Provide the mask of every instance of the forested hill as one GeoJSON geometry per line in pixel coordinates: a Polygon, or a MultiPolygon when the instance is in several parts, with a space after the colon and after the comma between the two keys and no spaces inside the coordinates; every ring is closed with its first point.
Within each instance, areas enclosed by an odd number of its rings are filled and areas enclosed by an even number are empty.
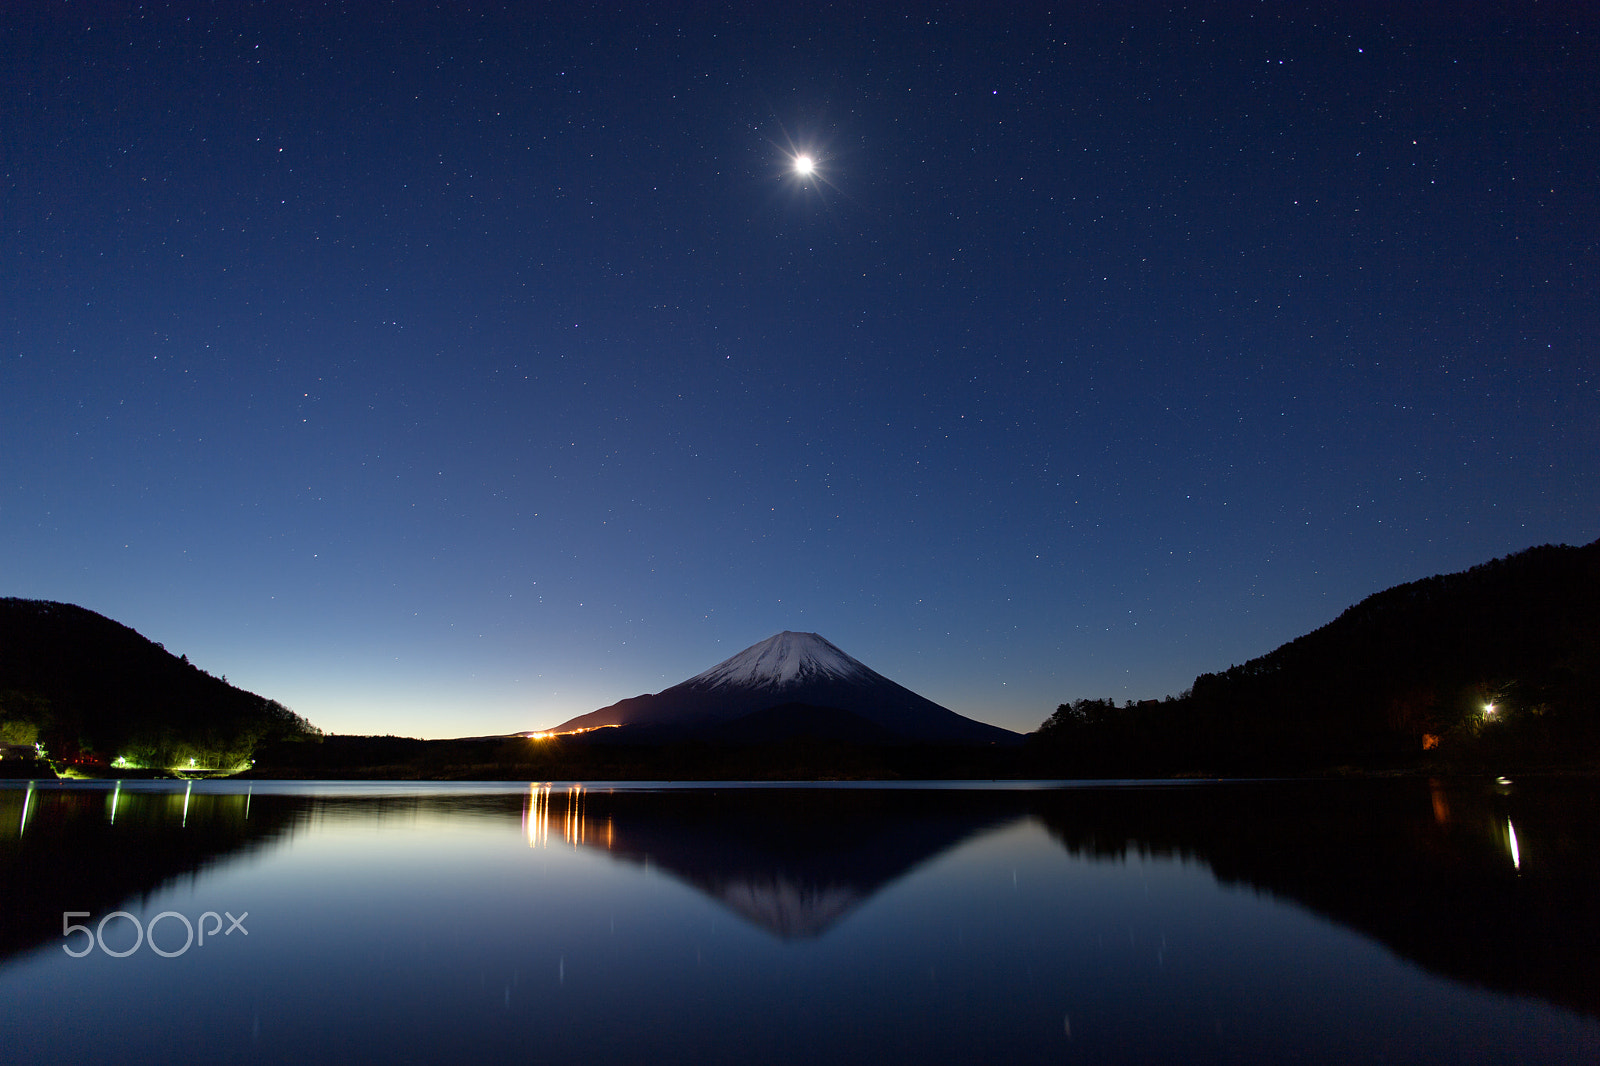
{"type": "Polygon", "coordinates": [[[1519,714],[1593,713],[1600,678],[1600,540],[1584,547],[1542,546],[1455,573],[1415,581],[1370,596],[1328,624],[1240,667],[1196,678],[1193,695],[1198,707],[1216,704],[1314,722],[1346,734],[1442,735],[1483,718],[1487,707],[1505,722],[1519,714]]]}
{"type": "Polygon", "coordinates": [[[229,685],[125,626],[79,606],[47,601],[0,598],[0,742],[12,744],[39,742],[57,759],[111,762],[120,758],[123,765],[157,767],[190,765],[220,767],[241,764],[261,741],[316,733],[314,727],[279,703],[229,685]]]}
{"type": "Polygon", "coordinates": [[[1442,757],[1492,745],[1524,755],[1576,753],[1600,748],[1600,541],[1580,547],[1542,545],[1453,574],[1413,581],[1370,596],[1327,624],[1255,660],[1197,678],[1190,695],[1160,704],[1115,709],[1103,700],[1064,705],[1042,728],[1040,738],[1079,748],[1081,758],[1264,766],[1347,759],[1356,762],[1430,749],[1442,757]]]}

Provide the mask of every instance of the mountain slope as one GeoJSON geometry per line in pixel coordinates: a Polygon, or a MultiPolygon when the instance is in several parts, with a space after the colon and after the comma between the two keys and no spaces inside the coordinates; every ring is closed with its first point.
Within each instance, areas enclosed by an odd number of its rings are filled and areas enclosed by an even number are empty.
{"type": "Polygon", "coordinates": [[[1502,719],[1514,710],[1554,718],[1591,710],[1600,689],[1600,543],[1579,547],[1542,545],[1456,573],[1410,582],[1367,597],[1326,625],[1242,666],[1197,678],[1192,693],[1199,706],[1227,707],[1248,717],[1285,719],[1331,736],[1440,734],[1482,718],[1484,706],[1494,705],[1502,719]]]}
{"type": "Polygon", "coordinates": [[[14,743],[35,735],[55,757],[110,760],[122,756],[135,765],[171,766],[193,758],[204,767],[241,762],[261,740],[315,732],[309,724],[279,703],[237,688],[205,672],[128,627],[82,607],[48,601],[0,597],[0,730],[14,743]]]}
{"type": "Polygon", "coordinates": [[[1520,760],[1523,765],[1578,763],[1600,748],[1600,540],[1581,547],[1544,545],[1454,573],[1409,582],[1369,596],[1325,625],[1247,663],[1197,677],[1187,698],[1120,708],[1105,700],[1078,700],[1059,708],[1035,736],[1055,753],[1053,772],[1162,773],[1209,767],[1238,772],[1422,757],[1457,759],[1520,760]]]}
{"type": "MultiPolygon", "coordinates": [[[[608,726],[650,727],[654,731],[715,734],[737,720],[785,705],[846,711],[901,742],[1011,743],[1020,739],[1017,734],[964,717],[883,677],[817,634],[785,631],[755,645],[687,680],[656,694],[634,697],[567,721],[551,731],[564,732],[608,726]]],[[[758,730],[752,721],[742,735],[771,734],[783,724],[764,720],[758,730]]]]}

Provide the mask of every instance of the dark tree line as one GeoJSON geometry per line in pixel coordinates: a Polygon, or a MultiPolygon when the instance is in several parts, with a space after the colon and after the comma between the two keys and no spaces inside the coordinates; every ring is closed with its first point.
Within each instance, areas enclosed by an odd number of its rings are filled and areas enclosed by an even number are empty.
{"type": "Polygon", "coordinates": [[[1583,547],[1541,546],[1461,572],[1404,584],[1369,597],[1322,627],[1252,661],[1198,677],[1191,691],[1178,698],[1115,706],[1114,701],[1082,699],[1060,706],[1035,735],[1035,746],[1062,767],[1101,767],[1111,773],[1294,769],[1344,763],[1361,765],[1499,754],[1573,761],[1600,750],[1600,547],[1599,541],[1583,547]]]}
{"type": "Polygon", "coordinates": [[[122,760],[124,765],[160,767],[175,766],[225,767],[245,763],[259,745],[274,740],[316,735],[316,728],[281,703],[237,688],[209,674],[125,626],[80,607],[52,602],[0,598],[0,742],[18,744],[38,742],[57,760],[96,765],[122,760]]]}

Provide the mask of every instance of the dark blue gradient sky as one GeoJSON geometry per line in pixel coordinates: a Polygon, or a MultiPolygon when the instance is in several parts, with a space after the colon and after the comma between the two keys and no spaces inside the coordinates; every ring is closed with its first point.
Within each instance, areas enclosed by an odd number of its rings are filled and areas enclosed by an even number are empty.
{"type": "Polygon", "coordinates": [[[1024,730],[1077,696],[1158,697],[1317,627],[1373,591],[1539,544],[1600,536],[1600,379],[1596,376],[1600,16],[1575,4],[1389,11],[1389,5],[1086,6],[989,12],[990,5],[689,6],[32,3],[1,11],[0,222],[0,594],[72,601],[108,615],[336,732],[467,735],[535,728],[678,681],[781,629],[817,631],[884,674],[969,716],[1024,730]],[[799,148],[819,157],[820,177],[801,182],[787,165],[799,148]]]}

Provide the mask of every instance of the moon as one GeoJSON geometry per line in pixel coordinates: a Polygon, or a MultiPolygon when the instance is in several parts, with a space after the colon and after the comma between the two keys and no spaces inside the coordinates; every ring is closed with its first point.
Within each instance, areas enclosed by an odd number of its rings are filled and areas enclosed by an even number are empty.
{"type": "Polygon", "coordinates": [[[793,163],[795,173],[801,177],[810,176],[815,170],[815,161],[812,156],[803,153],[795,156],[793,163]]]}

